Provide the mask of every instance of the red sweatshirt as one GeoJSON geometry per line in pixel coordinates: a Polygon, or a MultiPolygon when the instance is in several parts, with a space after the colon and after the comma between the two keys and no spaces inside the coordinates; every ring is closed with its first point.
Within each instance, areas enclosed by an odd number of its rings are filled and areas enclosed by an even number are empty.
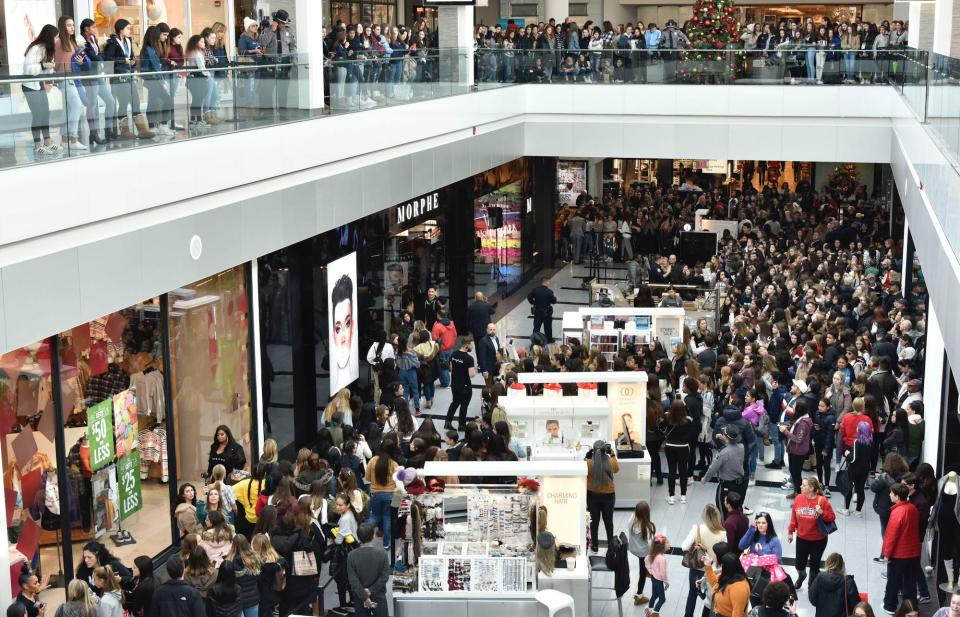
{"type": "Polygon", "coordinates": [[[841,421],[839,429],[840,436],[842,441],[846,446],[851,447],[856,439],[857,427],[861,420],[870,422],[869,418],[862,414],[855,414],[851,412],[845,415],[841,421]]]}
{"type": "Polygon", "coordinates": [[[825,522],[834,522],[836,517],[829,500],[822,496],[817,496],[813,499],[809,499],[801,493],[794,499],[788,531],[796,533],[799,538],[810,541],[822,540],[825,536],[820,533],[817,523],[817,515],[815,510],[818,504],[823,512],[820,516],[825,522]]]}
{"type": "Polygon", "coordinates": [[[883,541],[882,554],[889,559],[902,559],[919,557],[921,553],[921,547],[919,529],[919,513],[917,509],[912,503],[905,501],[896,504],[891,508],[890,515],[883,541]]]}

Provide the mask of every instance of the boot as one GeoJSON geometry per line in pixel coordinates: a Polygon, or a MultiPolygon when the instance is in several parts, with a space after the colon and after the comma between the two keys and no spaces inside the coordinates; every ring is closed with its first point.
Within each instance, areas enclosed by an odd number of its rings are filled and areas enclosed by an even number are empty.
{"type": "Polygon", "coordinates": [[[222,123],[221,119],[217,117],[216,113],[212,111],[209,111],[204,114],[204,119],[208,124],[213,125],[218,125],[222,123]]]}
{"type": "Polygon", "coordinates": [[[146,118],[142,114],[134,117],[134,121],[137,131],[137,138],[142,139],[150,139],[156,136],[147,126],[146,118]]]}
{"type": "Polygon", "coordinates": [[[102,145],[106,143],[105,139],[99,136],[99,132],[94,121],[90,120],[88,121],[89,133],[89,141],[93,143],[98,145],[102,145]]]}
{"type": "Polygon", "coordinates": [[[120,121],[120,125],[119,138],[123,140],[132,140],[137,138],[136,134],[131,130],[128,116],[124,116],[120,121]]]}

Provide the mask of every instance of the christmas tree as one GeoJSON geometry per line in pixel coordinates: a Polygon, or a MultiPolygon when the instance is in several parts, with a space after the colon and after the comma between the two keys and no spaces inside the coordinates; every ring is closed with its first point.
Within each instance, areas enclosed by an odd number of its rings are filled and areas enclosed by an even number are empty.
{"type": "Polygon", "coordinates": [[[724,81],[732,75],[736,65],[735,55],[725,51],[716,51],[735,49],[738,45],[738,26],[733,0],[697,0],[693,8],[693,15],[686,25],[686,33],[690,41],[690,49],[704,51],[700,53],[688,52],[685,56],[686,61],[680,72],[681,78],[698,83],[710,81],[724,81]]]}
{"type": "Polygon", "coordinates": [[[854,191],[858,185],[858,172],[855,164],[851,163],[842,163],[834,168],[828,180],[828,184],[830,188],[838,191],[842,194],[848,194],[854,191]]]}

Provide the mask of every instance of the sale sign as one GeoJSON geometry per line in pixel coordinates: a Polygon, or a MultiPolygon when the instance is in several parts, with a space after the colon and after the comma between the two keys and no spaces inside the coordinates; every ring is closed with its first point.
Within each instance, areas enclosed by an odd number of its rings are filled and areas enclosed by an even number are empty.
{"type": "Polygon", "coordinates": [[[114,413],[112,397],[88,409],[88,416],[87,433],[90,452],[91,468],[95,471],[113,462],[115,455],[115,446],[113,424],[114,413]]]}

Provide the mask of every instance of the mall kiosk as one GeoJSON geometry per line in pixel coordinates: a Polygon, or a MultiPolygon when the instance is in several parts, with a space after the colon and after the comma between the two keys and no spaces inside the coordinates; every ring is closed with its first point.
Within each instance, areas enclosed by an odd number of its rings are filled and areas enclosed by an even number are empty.
{"type": "Polygon", "coordinates": [[[565,312],[562,320],[563,338],[565,343],[572,338],[578,338],[586,348],[598,348],[610,363],[624,344],[631,343],[635,345],[646,344],[657,340],[661,342],[668,356],[672,359],[674,346],[683,341],[683,328],[686,311],[682,308],[658,308],[584,307],[575,312],[565,312]]]}
{"type": "Polygon", "coordinates": [[[621,469],[616,478],[616,507],[632,507],[640,500],[650,500],[650,458],[645,449],[647,374],[642,371],[620,372],[609,371],[604,373],[588,372],[546,373],[522,373],[518,375],[520,384],[545,384],[543,396],[526,396],[521,390],[512,389],[498,402],[506,411],[510,421],[524,436],[516,435],[527,448],[533,461],[564,460],[582,461],[597,439],[610,442],[616,450],[621,469]],[[548,385],[577,382],[579,394],[575,396],[562,396],[548,385]],[[607,396],[596,396],[596,390],[583,385],[607,383],[607,396]]]}
{"type": "Polygon", "coordinates": [[[467,617],[478,614],[487,617],[538,617],[540,608],[534,596],[539,589],[557,589],[574,597],[577,614],[590,614],[590,572],[586,541],[586,464],[583,460],[555,461],[428,462],[421,473],[424,478],[457,476],[477,483],[445,486],[442,492],[429,492],[411,497],[419,518],[418,533],[405,551],[408,571],[416,576],[409,591],[392,590],[393,617],[467,617]],[[533,535],[547,530],[555,538],[556,546],[567,549],[562,567],[554,567],[550,575],[540,570],[533,535]],[[533,483],[483,484],[483,478],[533,479],[533,483]]]}

